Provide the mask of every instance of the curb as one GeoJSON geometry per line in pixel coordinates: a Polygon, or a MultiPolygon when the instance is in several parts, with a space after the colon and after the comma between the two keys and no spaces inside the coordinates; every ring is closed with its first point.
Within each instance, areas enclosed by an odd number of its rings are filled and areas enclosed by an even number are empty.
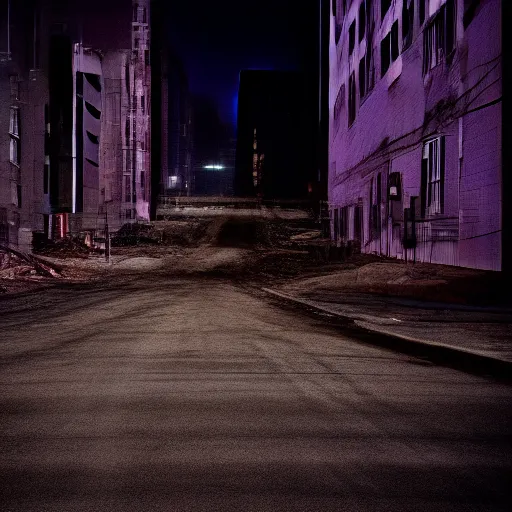
{"type": "Polygon", "coordinates": [[[312,301],[295,297],[267,288],[260,288],[265,292],[274,296],[341,319],[353,322],[348,328],[353,336],[361,341],[418,357],[429,359],[433,362],[442,366],[447,366],[473,374],[488,376],[505,381],[512,381],[512,362],[475,351],[432,341],[423,340],[394,333],[384,329],[370,327],[366,323],[365,315],[355,316],[344,315],[325,307],[316,304],[312,301]],[[361,326],[360,321],[366,324],[361,326]]]}

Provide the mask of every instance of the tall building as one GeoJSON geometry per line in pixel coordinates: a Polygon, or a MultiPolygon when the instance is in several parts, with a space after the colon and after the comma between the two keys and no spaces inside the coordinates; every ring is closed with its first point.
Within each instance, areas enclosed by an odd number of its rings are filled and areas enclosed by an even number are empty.
{"type": "Polygon", "coordinates": [[[508,194],[502,176],[502,79],[501,2],[497,0],[353,0],[331,0],[329,22],[329,201],[331,216],[331,235],[337,241],[358,243],[362,251],[409,260],[500,270],[511,255],[505,251],[502,239],[506,214],[503,198],[508,194]]]}
{"type": "Polygon", "coordinates": [[[162,52],[162,77],[161,81],[162,91],[162,160],[160,186],[160,195],[165,196],[174,196],[191,195],[193,189],[192,168],[192,108],[186,74],[182,63],[179,58],[166,48],[162,52]]]}
{"type": "Polygon", "coordinates": [[[0,143],[10,147],[0,162],[0,240],[29,250],[32,231],[44,231],[48,237],[64,236],[68,233],[86,235],[89,240],[101,234],[107,221],[113,226],[137,220],[149,220],[150,184],[150,35],[149,30],[150,0],[114,0],[107,3],[91,0],[85,4],[77,4],[68,0],[8,0],[0,15],[0,26],[5,27],[7,36],[0,49],[0,92],[3,101],[0,105],[0,143]]]}
{"type": "Polygon", "coordinates": [[[317,181],[313,160],[315,145],[309,114],[310,101],[307,94],[305,77],[300,72],[260,70],[242,70],[240,74],[238,105],[235,194],[241,196],[258,196],[268,199],[304,199],[310,197],[312,184],[317,181]]]}

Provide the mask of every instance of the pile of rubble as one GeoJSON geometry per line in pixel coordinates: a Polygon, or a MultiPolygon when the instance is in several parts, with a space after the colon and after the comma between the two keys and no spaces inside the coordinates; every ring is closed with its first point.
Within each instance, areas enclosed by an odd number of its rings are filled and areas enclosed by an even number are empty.
{"type": "Polygon", "coordinates": [[[30,280],[39,280],[45,278],[60,278],[61,276],[58,269],[54,265],[41,261],[37,257],[16,251],[0,245],[0,292],[6,292],[10,287],[2,285],[1,282],[8,283],[9,281],[30,280]]]}
{"type": "Polygon", "coordinates": [[[87,245],[77,238],[68,237],[55,240],[51,240],[45,239],[44,242],[34,243],[33,246],[34,253],[55,258],[88,258],[91,250],[87,245]]]}

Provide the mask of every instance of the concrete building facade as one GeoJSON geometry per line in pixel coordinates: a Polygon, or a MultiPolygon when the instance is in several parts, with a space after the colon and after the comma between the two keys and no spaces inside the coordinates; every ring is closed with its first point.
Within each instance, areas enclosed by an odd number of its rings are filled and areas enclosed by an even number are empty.
{"type": "Polygon", "coordinates": [[[495,270],[501,270],[506,255],[502,249],[503,210],[502,161],[502,139],[501,2],[497,0],[330,0],[329,58],[329,167],[328,190],[332,237],[338,242],[355,244],[364,252],[411,260],[495,270]]]}
{"type": "Polygon", "coordinates": [[[101,20],[103,31],[95,21],[101,2],[95,0],[79,6],[69,0],[10,0],[1,6],[0,23],[5,39],[0,42],[0,148],[0,241],[29,251],[33,232],[41,232],[50,238],[64,236],[68,233],[87,235],[89,240],[101,235],[110,214],[113,229],[127,222],[149,219],[150,187],[150,86],[150,0],[115,0],[101,13],[110,18],[112,31],[105,30],[105,19],[101,20]]]}

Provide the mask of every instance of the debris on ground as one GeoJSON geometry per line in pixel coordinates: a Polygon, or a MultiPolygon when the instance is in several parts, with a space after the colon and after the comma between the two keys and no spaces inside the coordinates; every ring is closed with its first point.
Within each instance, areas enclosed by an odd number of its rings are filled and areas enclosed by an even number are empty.
{"type": "Polygon", "coordinates": [[[3,293],[10,291],[14,288],[16,290],[27,288],[22,284],[47,279],[62,278],[59,267],[40,259],[33,255],[26,254],[4,246],[0,246],[0,292],[3,293]]]}
{"type": "Polygon", "coordinates": [[[72,237],[66,237],[54,240],[45,239],[44,242],[38,241],[38,244],[34,243],[33,251],[36,254],[57,258],[88,258],[91,252],[91,248],[78,238],[72,237]]]}

